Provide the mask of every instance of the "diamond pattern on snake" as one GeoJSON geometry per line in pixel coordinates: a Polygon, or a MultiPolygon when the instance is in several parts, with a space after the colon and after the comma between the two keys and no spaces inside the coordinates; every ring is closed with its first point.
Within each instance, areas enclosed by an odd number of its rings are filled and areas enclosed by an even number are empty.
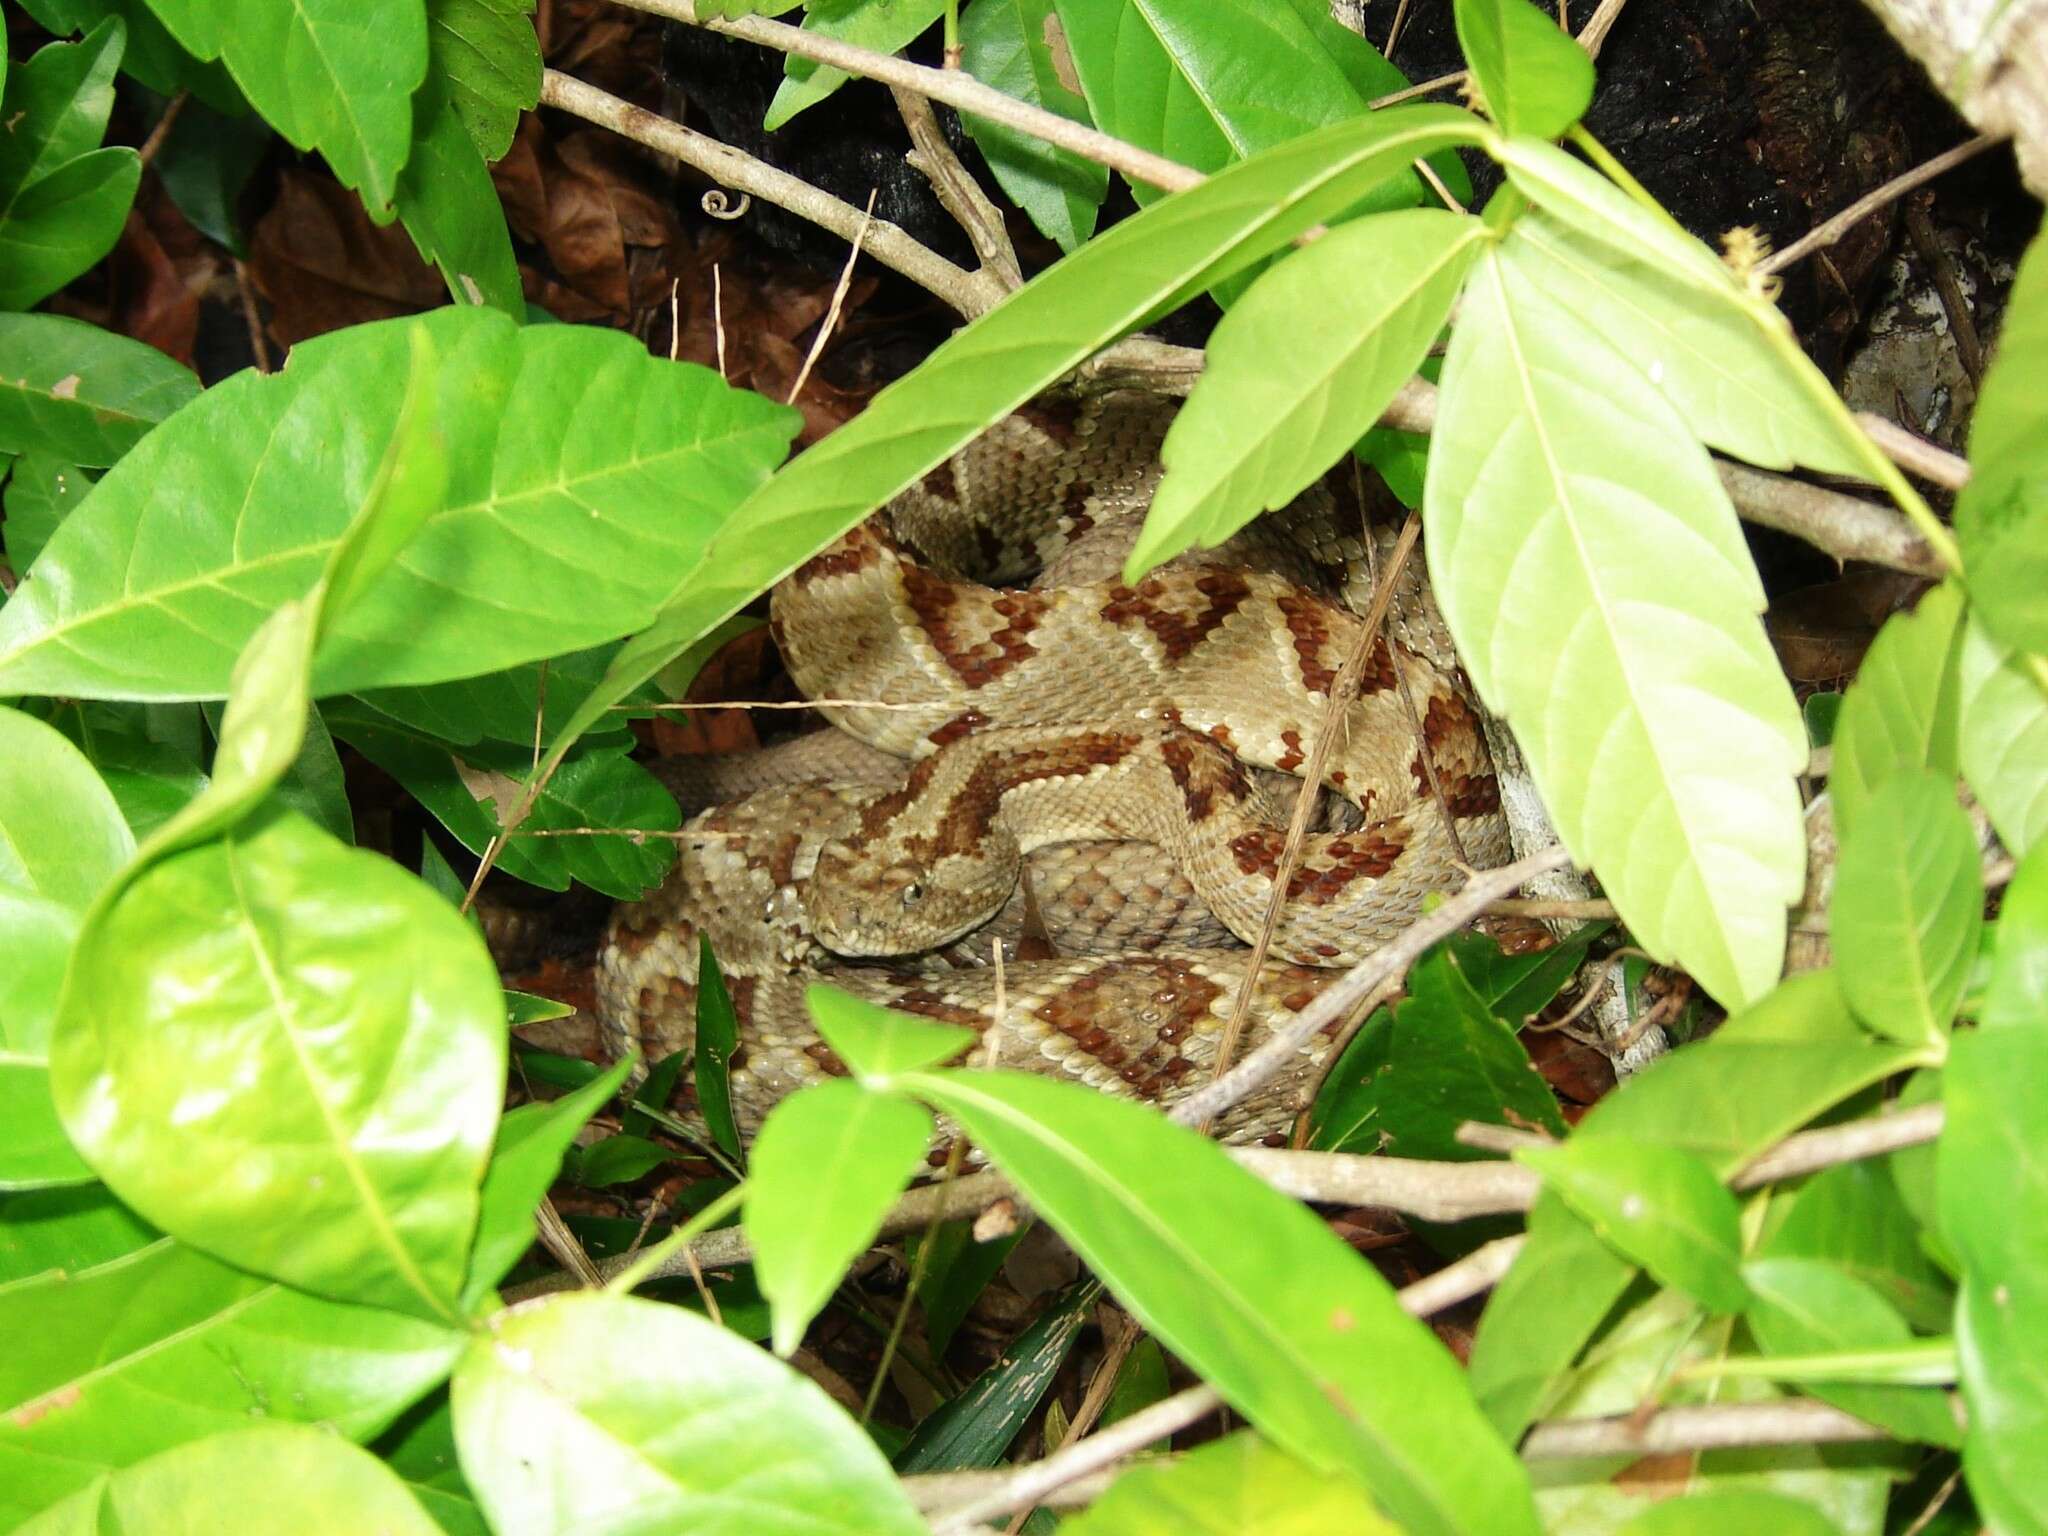
{"type": "MultiPolygon", "coordinates": [[[[771,629],[794,680],[827,718],[832,728],[741,759],[669,760],[665,776],[695,815],[676,867],[656,893],[615,913],[598,962],[599,1011],[612,1050],[638,1046],[650,1062],[693,1046],[699,935],[708,936],[727,976],[741,1027],[731,1095],[744,1134],[797,1086],[845,1071],[803,1011],[803,988],[822,978],[875,1001],[982,1032],[975,1062],[1055,1074],[1167,1106],[1206,1081],[1268,905],[1302,768],[1393,533],[1364,519],[1338,476],[1214,551],[1197,552],[1128,585],[1119,574],[1154,487],[1170,401],[1122,393],[1027,406],[785,579],[771,595],[771,629]],[[1005,946],[1000,1017],[990,947],[1005,946]]],[[[1326,812],[1289,883],[1269,962],[1257,978],[1245,1050],[1415,916],[1424,897],[1508,856],[1508,839],[1478,714],[1414,558],[1408,561],[1325,763],[1326,812]]],[[[1216,1134],[1234,1141],[1284,1139],[1334,1047],[1327,1030],[1279,1077],[1224,1115],[1216,1134]]]]}

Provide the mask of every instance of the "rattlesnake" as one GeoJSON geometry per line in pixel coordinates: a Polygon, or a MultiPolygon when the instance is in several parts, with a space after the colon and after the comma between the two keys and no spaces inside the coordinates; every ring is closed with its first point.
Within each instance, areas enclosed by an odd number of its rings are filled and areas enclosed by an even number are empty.
{"type": "MultiPolygon", "coordinates": [[[[1064,799],[1052,840],[1134,834],[1195,847],[1238,891],[1220,913],[1242,934],[1260,918],[1282,840],[1279,809],[1229,756],[1285,772],[1300,768],[1361,620],[1307,586],[1292,540],[1252,536],[1232,554],[1260,566],[1179,564],[1129,586],[1111,574],[1129,540],[1082,538],[1049,589],[993,588],[939,571],[938,562],[971,559],[1007,579],[1047,553],[1047,537],[1003,508],[1054,510],[1067,538],[1148,501],[1169,409],[1143,396],[1022,412],[893,505],[893,532],[879,520],[854,530],[778,585],[770,624],[797,685],[824,707],[841,730],[918,765],[900,784],[769,788],[695,818],[676,870],[651,898],[619,909],[599,960],[600,1013],[614,1048],[637,1043],[652,1060],[693,1043],[698,934],[708,935],[727,973],[742,1028],[732,1093],[744,1129],[800,1083],[843,1070],[801,1011],[801,990],[826,962],[819,920],[842,949],[874,950],[906,927],[904,839],[924,855],[968,852],[1029,799],[1064,799]],[[872,855],[844,845],[862,826],[899,839],[872,855]],[[841,894],[810,898],[821,851],[841,894]],[[1246,812],[1255,818],[1217,839],[1199,823],[1246,812]],[[968,524],[955,515],[963,499],[994,507],[994,520],[968,524]],[[1128,782],[1150,778],[1163,800],[1131,799],[1128,782]]],[[[1070,959],[1014,958],[1001,981],[957,951],[928,954],[894,970],[843,965],[832,978],[855,992],[933,1017],[983,1027],[986,1050],[1007,1066],[1062,1072],[1105,1089],[1169,1102],[1204,1081],[1245,967],[1243,950],[1194,948],[1215,938],[1215,924],[1177,873],[1140,845],[1065,843],[1034,854],[996,925],[972,937],[973,950],[1033,933],[1070,959]],[[1106,940],[1121,954],[1073,955],[1106,940]],[[999,985],[1007,1006],[988,1028],[999,985]]],[[[1405,925],[1428,890],[1454,886],[1460,859],[1484,866],[1506,856],[1506,835],[1477,717],[1419,579],[1410,573],[1326,760],[1325,783],[1360,809],[1366,824],[1314,844],[1295,880],[1275,954],[1339,965],[1405,925]]],[[[1304,1049],[1298,1068],[1225,1116],[1218,1133],[1236,1139],[1282,1135],[1331,1043],[1327,1033],[1304,1049]]],[[[1276,962],[1258,980],[1251,1039],[1308,1003],[1337,973],[1276,962]]],[[[912,945],[948,941],[965,924],[954,918],[912,945]]]]}

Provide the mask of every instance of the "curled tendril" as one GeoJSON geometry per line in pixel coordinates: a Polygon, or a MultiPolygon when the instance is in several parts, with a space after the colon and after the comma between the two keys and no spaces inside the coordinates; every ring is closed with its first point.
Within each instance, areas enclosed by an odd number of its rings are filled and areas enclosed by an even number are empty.
{"type": "Polygon", "coordinates": [[[700,199],[700,205],[705,213],[714,218],[726,221],[736,220],[744,216],[750,208],[752,199],[750,194],[742,192],[736,205],[724,189],[714,188],[705,192],[700,199]]]}

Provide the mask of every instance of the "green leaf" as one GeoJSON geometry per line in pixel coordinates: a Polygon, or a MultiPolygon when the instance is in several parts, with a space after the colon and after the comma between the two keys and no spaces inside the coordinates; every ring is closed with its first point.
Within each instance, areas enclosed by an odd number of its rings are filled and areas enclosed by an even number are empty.
{"type": "Polygon", "coordinates": [[[695,1007],[696,1032],[693,1078],[699,1109],[717,1147],[738,1164],[744,1153],[730,1095],[730,1064],[739,1047],[737,1013],[707,934],[700,933],[698,988],[695,1007]]]}
{"type": "MultiPolygon", "coordinates": [[[[1299,6],[1228,0],[1197,6],[1166,0],[1134,0],[1122,6],[1055,0],[1072,61],[1095,123],[1103,130],[1201,171],[1212,172],[1318,129],[1364,116],[1366,99],[1354,82],[1357,66],[1333,47],[1333,24],[1317,28],[1299,6]]],[[[1369,209],[1412,206],[1423,199],[1422,183],[1403,163],[1370,196],[1369,209]]],[[[1141,206],[1165,195],[1149,185],[1132,183],[1141,206]]]]}
{"type": "Polygon", "coordinates": [[[1742,1311],[1749,1299],[1740,1268],[1740,1221],[1735,1199],[1702,1160],[1676,1148],[1605,1135],[1519,1150],[1514,1158],[1535,1170],[1605,1241],[1664,1283],[1686,1292],[1715,1313],[1742,1311]]]}
{"type": "Polygon", "coordinates": [[[59,730],[17,710],[0,705],[0,759],[9,771],[0,774],[0,886],[40,896],[79,914],[135,853],[135,843],[120,809],[88,759],[59,730]]]}
{"type": "Polygon", "coordinates": [[[621,1061],[587,1084],[551,1102],[525,1104],[505,1113],[499,1122],[495,1144],[481,1184],[478,1222],[463,1298],[464,1311],[473,1311],[531,1245],[536,1230],[535,1209],[548,1191],[578,1130],[617,1093],[632,1063],[621,1061]]]}
{"type": "Polygon", "coordinates": [[[1382,1150],[1400,1157],[1464,1160],[1482,1155],[1456,1141],[1457,1126],[1468,1120],[1545,1130],[1561,1138],[1567,1130],[1551,1090],[1537,1073],[1511,1027],[1495,1013],[1465,974],[1456,950],[1434,950],[1411,973],[1408,998],[1396,1006],[1376,1064],[1347,1057],[1334,1076],[1348,1090],[1325,1113],[1315,1144],[1324,1149],[1363,1152],[1382,1150]]]}
{"type": "Polygon", "coordinates": [[[888,1087],[887,1078],[944,1064],[976,1042],[975,1031],[959,1026],[938,1023],[886,1008],[821,983],[806,988],[805,1001],[822,1037],[859,1078],[870,1080],[876,1087],[888,1087]]]}
{"type": "Polygon", "coordinates": [[[997,1466],[1044,1399],[1093,1313],[1102,1288],[1097,1282],[1083,1281],[1052,1302],[996,1361],[962,1392],[930,1413],[892,1459],[898,1473],[906,1475],[997,1466]]]}
{"type": "MultiPolygon", "coordinates": [[[[620,650],[608,677],[564,730],[565,738],[588,726],[675,656],[830,541],[1105,344],[1281,248],[1295,235],[1350,206],[1361,193],[1419,155],[1473,140],[1483,126],[1469,114],[1446,107],[1402,107],[1311,134],[1218,175],[1123,222],[1041,274],[1016,295],[949,339],[909,376],[878,393],[859,416],[802,455],[739,508],[696,568],[672,589],[654,625],[620,650]]],[[[0,645],[7,632],[6,611],[0,611],[0,645]]]]}
{"type": "MultiPolygon", "coordinates": [[[[913,1254],[921,1255],[922,1274],[915,1293],[924,1310],[927,1343],[934,1358],[944,1355],[961,1323],[1030,1226],[1029,1221],[1016,1224],[1008,1233],[985,1242],[976,1241],[968,1221],[942,1222],[928,1243],[916,1233],[908,1240],[913,1254]]],[[[1110,1408],[1105,1409],[1105,1422],[1109,1422],[1110,1408]]]]}
{"type": "Polygon", "coordinates": [[[51,1086],[71,1138],[117,1194],[160,1227],[240,1265],[322,1293],[443,1319],[454,1312],[502,1093],[506,1040],[496,973],[479,937],[450,907],[387,859],[343,847],[290,813],[269,816],[147,866],[79,939],[51,1048],[51,1086]]]}
{"type": "Polygon", "coordinates": [[[2014,648],[2048,654],[2048,479],[2048,400],[2044,400],[2039,373],[2040,359],[2048,353],[2048,240],[2037,235],[2020,262],[2003,319],[1997,349],[1984,375],[1970,427],[1971,478],[1956,499],[1955,526],[1964,561],[1965,579],[1976,610],[1992,634],[2014,648]]]}
{"type": "MultiPolygon", "coordinates": [[[[461,1346],[461,1335],[392,1312],[331,1302],[233,1269],[167,1238],[96,1268],[40,1276],[0,1289],[0,1307],[9,1319],[9,1348],[0,1362],[0,1524],[6,1528],[109,1473],[186,1442],[235,1430],[259,1415],[327,1427],[351,1438],[368,1439],[446,1375],[461,1346]]],[[[243,1529],[241,1520],[229,1518],[212,1529],[243,1529]]]]}
{"type": "Polygon", "coordinates": [[[1453,11],[1459,43],[1488,112],[1509,133],[1548,139],[1558,137],[1579,120],[1591,101],[1595,80],[1592,61],[1560,25],[1523,0],[1455,0],[1453,11]]]}
{"type": "Polygon", "coordinates": [[[935,1129],[930,1114],[914,1103],[872,1092],[851,1080],[835,1079],[809,1084],[775,1105],[757,1136],[750,1165],[744,1218],[761,1290],[774,1308],[774,1350],[785,1358],[800,1346],[808,1325],[829,1300],[853,1260],[873,1242],[885,1213],[921,1165],[935,1129]]]}
{"type": "MultiPolygon", "coordinates": [[[[884,54],[892,54],[909,44],[940,16],[946,0],[837,0],[833,3],[808,6],[802,24],[805,31],[884,54]]],[[[793,54],[784,55],[785,78],[768,107],[762,127],[773,133],[801,112],[835,92],[849,77],[843,72],[793,54]]]]}
{"type": "MultiPolygon", "coordinates": [[[[1705,1159],[1716,1178],[1727,1179],[1772,1144],[1855,1092],[1911,1064],[1918,1051],[1870,1036],[1852,1016],[1832,971],[1795,975],[1707,1038],[1662,1058],[1603,1099],[1576,1128],[1574,1141],[1609,1135],[1679,1147],[1705,1159]]],[[[1473,1385],[1491,1420],[1504,1433],[1517,1438],[1534,1418],[1550,1409],[1568,1368],[1635,1276],[1634,1267],[1612,1254],[1560,1200],[1547,1193],[1530,1212],[1528,1241],[1482,1316],[1470,1363],[1473,1385]]]]}
{"type": "Polygon", "coordinates": [[[77,1272],[131,1253],[155,1240],[157,1234],[97,1183],[0,1195],[0,1285],[55,1270],[77,1272]]]}
{"type": "Polygon", "coordinates": [[[266,0],[149,0],[153,8],[182,45],[200,59],[221,58],[256,110],[298,149],[319,149],[342,183],[358,191],[373,218],[388,221],[397,177],[410,152],[412,132],[411,96],[425,78],[429,58],[423,0],[309,0],[283,7],[266,0]]]}
{"type": "MultiPolygon", "coordinates": [[[[111,793],[139,844],[196,798],[209,782],[195,750],[154,730],[145,706],[81,703],[54,716],[52,721],[82,748],[111,793]]],[[[197,706],[164,706],[168,710],[189,711],[197,724],[197,706]]]]}
{"type": "Polygon", "coordinates": [[[2048,1278],[2043,1277],[2035,1238],[2048,1218],[2048,857],[2037,850],[2023,861],[2003,901],[1992,977],[1979,1027],[1954,1038],[1944,1079],[1946,1128],[1936,1150],[1940,1231],[1963,1264],[1955,1329],[1969,1426],[1964,1439],[1964,1468],[1980,1515],[1995,1530],[2032,1530],[2048,1525],[2048,1388],[2038,1364],[2048,1350],[2048,1278]]]}
{"type": "Polygon", "coordinates": [[[191,104],[204,110],[247,114],[247,105],[223,68],[196,60],[175,41],[144,0],[22,0],[21,8],[55,36],[90,32],[109,16],[119,17],[127,31],[127,42],[119,63],[122,71],[166,98],[188,89],[198,99],[191,104]]]}
{"type": "Polygon", "coordinates": [[[510,149],[521,114],[538,105],[543,67],[538,37],[532,20],[534,0],[427,0],[429,65],[445,82],[452,105],[483,159],[496,161],[510,149]]]}
{"type": "Polygon", "coordinates": [[[456,304],[490,305],[519,320],[525,316],[525,299],[503,209],[484,158],[452,99],[450,83],[438,75],[431,76],[415,98],[415,130],[412,151],[401,172],[394,193],[397,210],[423,259],[437,266],[456,304]]]}
{"type": "Polygon", "coordinates": [[[1415,1536],[1454,1531],[1535,1531],[1526,1474],[1479,1416],[1457,1365],[1427,1329],[1404,1313],[1387,1283],[1306,1210],[1239,1169],[1220,1148],[1146,1108],[1072,1084],[1012,1073],[925,1073],[898,1082],[952,1116],[1145,1325],[1275,1442],[1318,1467],[1356,1470],[1381,1504],[1415,1536]],[[1455,1468],[1438,1453],[1452,1443],[1461,1449],[1455,1468]]]}
{"type": "Polygon", "coordinates": [[[1927,1257],[1920,1244],[1920,1224],[1905,1205],[1889,1166],[1880,1160],[1840,1165],[1809,1177],[1798,1190],[1782,1220],[1760,1246],[1760,1257],[1823,1261],[1875,1291],[1917,1328],[1937,1332],[1950,1326],[1954,1301],[1952,1286],[1927,1257]]]}
{"type": "Polygon", "coordinates": [[[80,924],[78,911],[57,901],[0,883],[0,950],[8,959],[0,971],[0,1189],[30,1189],[89,1181],[93,1173],[73,1148],[58,1119],[47,1076],[49,1043],[65,970],[80,924]]]}
{"type": "Polygon", "coordinates": [[[1474,271],[1447,358],[1426,494],[1429,564],[1439,602],[1481,696],[1513,726],[1564,843],[1594,868],[1637,939],[1654,955],[1674,957],[1730,1007],[1762,995],[1781,970],[1787,906],[1804,888],[1804,839],[1795,776],[1807,760],[1804,725],[1758,619],[1764,596],[1733,510],[1699,440],[1625,356],[1595,339],[1502,257],[1488,253],[1474,271]]]}
{"type": "Polygon", "coordinates": [[[279,375],[241,374],[209,390],[112,470],[61,529],[0,615],[0,691],[186,699],[221,694],[234,658],[264,615],[311,588],[336,544],[377,486],[386,446],[397,431],[416,329],[427,334],[438,362],[429,404],[450,465],[446,503],[324,643],[314,686],[322,694],[470,676],[601,643],[648,622],[681,573],[695,565],[726,512],[766,476],[794,429],[796,413],[727,386],[710,371],[650,357],[627,335],[570,326],[517,327],[498,313],[468,308],[349,329],[299,345],[279,375]]]}
{"type": "Polygon", "coordinates": [[[1255,1434],[1240,1432],[1196,1449],[1167,1466],[1139,1466],[1124,1474],[1084,1513],[1061,1523],[1060,1536],[1307,1536],[1344,1531],[1355,1536],[1399,1536],[1398,1529],[1375,1510],[1363,1490],[1344,1476],[1321,1476],[1255,1434]]]}
{"type": "Polygon", "coordinates": [[[1983,892],[1975,834],[1956,800],[1952,778],[1922,771],[1891,778],[1861,808],[1854,833],[1842,841],[1830,914],[1830,932],[1845,995],[1863,1022],[1881,1035],[1940,1051],[1976,958],[1982,926],[1983,892]]]}
{"type": "Polygon", "coordinates": [[[340,1536],[373,1529],[381,1536],[442,1536],[439,1529],[395,1475],[371,1455],[325,1431],[307,1426],[275,1424],[237,1429],[177,1447],[109,1475],[16,1529],[16,1536],[90,1536],[111,1531],[148,1531],[166,1536],[206,1536],[230,1527],[245,1536],[340,1536]]]}
{"type": "MultiPolygon", "coordinates": [[[[553,739],[561,725],[599,683],[617,647],[605,645],[473,677],[424,686],[366,690],[355,701],[387,719],[376,722],[383,729],[394,723],[449,745],[463,746],[486,740],[516,744],[530,751],[537,734],[543,742],[553,739]]],[[[628,731],[621,714],[613,726],[590,735],[622,736],[628,731]]]]}
{"type": "MultiPolygon", "coordinates": [[[[632,740],[623,738],[587,744],[565,759],[535,805],[532,816],[502,848],[498,863],[503,872],[547,889],[563,890],[576,880],[621,900],[634,900],[658,883],[674,858],[674,844],[655,835],[676,829],[682,817],[674,800],[630,754],[632,740]],[[615,827],[616,835],[587,835],[615,827]]],[[[345,705],[331,712],[333,727],[344,740],[399,781],[470,851],[480,855],[500,832],[503,816],[519,798],[519,777],[532,763],[532,748],[485,743],[456,752],[408,731],[385,728],[345,705]]]]}
{"type": "Polygon", "coordinates": [[[445,1393],[413,1409],[373,1449],[406,1487],[447,1536],[492,1536],[472,1492],[461,1475],[454,1435],[452,1413],[445,1393]]]}
{"type": "Polygon", "coordinates": [[[39,452],[29,452],[15,460],[8,474],[4,498],[4,533],[6,561],[17,572],[26,572],[64,519],[92,487],[94,477],[74,464],[39,452]]]}
{"type": "MultiPolygon", "coordinates": [[[[1905,1322],[1878,1292],[1835,1266],[1809,1259],[1779,1258],[1752,1260],[1741,1271],[1752,1295],[1745,1319],[1766,1356],[1791,1356],[1894,1349],[1915,1342],[1905,1322]]],[[[1909,1441],[1955,1447],[1961,1435],[1945,1394],[1932,1389],[1903,1386],[1865,1386],[1815,1380],[1808,1385],[1811,1394],[1909,1441]]]]}
{"type": "Polygon", "coordinates": [[[684,1530],[714,1536],[791,1529],[823,1536],[919,1536],[925,1529],[871,1441],[814,1385],[741,1339],[682,1309],[623,1296],[557,1295],[502,1316],[490,1336],[476,1339],[456,1371],[452,1396],[462,1466],[498,1536],[607,1532],[614,1536],[684,1530]]]}
{"type": "Polygon", "coordinates": [[[83,322],[48,314],[0,314],[0,451],[15,453],[41,452],[86,468],[111,465],[157,424],[198,395],[199,383],[190,371],[151,346],[83,322]]]}
{"type": "Polygon", "coordinates": [[[588,1188],[606,1188],[635,1181],[676,1156],[672,1150],[638,1135],[621,1134],[606,1137],[583,1149],[574,1160],[575,1181],[588,1188]]]}
{"type": "Polygon", "coordinates": [[[2008,849],[2016,855],[2027,853],[2048,834],[2048,695],[2021,655],[1997,642],[1974,616],[1965,621],[1957,662],[1957,754],[1963,774],[2008,849]]]}
{"type": "MultiPolygon", "coordinates": [[[[1812,395],[1787,371],[1763,330],[1721,298],[1671,276],[1667,269],[1580,232],[1559,217],[1534,209],[1515,220],[1502,247],[1504,255],[1528,280],[1637,365],[1707,445],[1759,465],[1782,469],[1797,465],[1843,475],[1867,475],[1867,465],[1812,395]]],[[[1500,0],[1519,8],[1523,0],[1500,0]]]]}
{"type": "MultiPolygon", "coordinates": [[[[963,68],[976,79],[1010,96],[1088,125],[1086,102],[1067,82],[1075,79],[1051,0],[978,0],[961,15],[959,30],[963,68]]],[[[1093,233],[1109,177],[1106,167],[995,121],[963,113],[962,122],[981,150],[1002,191],[1027,214],[1039,231],[1069,253],[1078,248],[1093,233]]]]}
{"type": "Polygon", "coordinates": [[[113,81],[127,35],[121,21],[109,16],[78,44],[51,43],[9,74],[0,107],[9,129],[0,139],[0,309],[27,309],[93,265],[114,246],[140,177],[140,160],[132,148],[98,148],[113,104],[113,81]]]}
{"type": "Polygon", "coordinates": [[[1261,512],[1284,506],[1322,475],[1373,423],[1429,350],[1489,232],[1479,220],[1439,210],[1410,209],[1346,223],[1263,273],[1224,316],[1210,339],[1205,370],[1168,432],[1160,454],[1165,473],[1124,571],[1126,582],[1195,544],[1213,548],[1261,512]],[[1301,316],[1313,312],[1317,323],[1304,329],[1301,316]]]}
{"type": "Polygon", "coordinates": [[[1912,612],[1889,617],[1866,653],[1854,683],[1846,690],[1834,733],[1829,787],[1838,833],[1846,842],[1864,805],[1891,778],[1927,769],[1951,777],[1958,769],[1958,687],[1956,658],[1960,646],[1963,596],[1953,582],[1928,590],[1912,612]]]}
{"type": "Polygon", "coordinates": [[[1624,1527],[1619,1536],[1726,1536],[1732,1532],[1770,1532],[1774,1536],[1841,1536],[1841,1529],[1808,1501],[1760,1489],[1744,1489],[1701,1493],[1663,1502],[1641,1512],[1624,1527]]]}
{"type": "MultiPolygon", "coordinates": [[[[188,101],[159,150],[153,166],[166,191],[194,227],[244,261],[250,254],[241,208],[243,193],[277,138],[264,119],[243,109],[241,115],[229,116],[197,101],[188,101]]],[[[138,6],[143,0],[127,0],[138,6]]]]}

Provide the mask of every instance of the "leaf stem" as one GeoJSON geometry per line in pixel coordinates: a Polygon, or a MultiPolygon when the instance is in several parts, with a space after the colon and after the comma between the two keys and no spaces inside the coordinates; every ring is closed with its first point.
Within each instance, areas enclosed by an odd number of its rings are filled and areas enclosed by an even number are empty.
{"type": "Polygon", "coordinates": [[[1580,124],[1575,124],[1568,132],[1567,137],[1595,166],[1630,197],[1671,229],[1688,239],[1693,237],[1634,176],[1580,124]]]}
{"type": "Polygon", "coordinates": [[[743,1182],[724,1192],[660,1242],[645,1250],[632,1262],[612,1276],[606,1287],[608,1294],[627,1295],[644,1280],[658,1272],[670,1256],[683,1248],[699,1235],[715,1226],[739,1207],[743,1200],[746,1187],[743,1182]]]}

